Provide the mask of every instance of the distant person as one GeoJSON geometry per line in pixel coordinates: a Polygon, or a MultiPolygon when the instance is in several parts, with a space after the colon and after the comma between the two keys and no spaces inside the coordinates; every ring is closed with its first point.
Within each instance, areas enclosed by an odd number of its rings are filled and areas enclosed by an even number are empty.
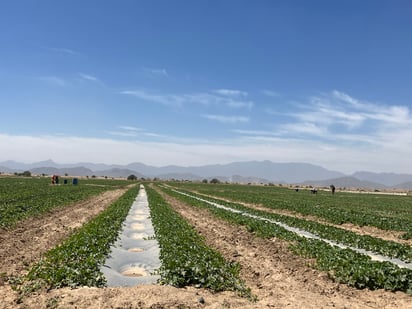
{"type": "Polygon", "coordinates": [[[335,192],[335,188],[336,189],[334,185],[333,184],[331,185],[330,186],[332,194],[336,193],[335,192]]]}
{"type": "Polygon", "coordinates": [[[315,187],[314,186],[311,190],[312,194],[317,194],[317,188],[315,187]]]}

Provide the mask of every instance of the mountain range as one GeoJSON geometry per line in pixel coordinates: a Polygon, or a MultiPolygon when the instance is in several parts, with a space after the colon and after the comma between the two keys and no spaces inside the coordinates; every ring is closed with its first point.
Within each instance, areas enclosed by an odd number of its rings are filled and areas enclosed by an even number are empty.
{"type": "Polygon", "coordinates": [[[186,167],[172,165],[161,167],[152,166],[141,163],[132,163],[125,165],[113,165],[82,162],[74,164],[60,164],[50,160],[32,163],[22,163],[14,161],[8,161],[0,162],[0,173],[14,173],[28,170],[33,174],[45,174],[49,175],[56,174],[62,175],[67,174],[73,176],[89,176],[126,177],[133,174],[138,177],[166,179],[197,180],[217,178],[222,181],[245,183],[276,183],[327,186],[333,184],[337,187],[378,189],[395,188],[412,190],[412,174],[378,173],[363,171],[356,172],[351,175],[346,175],[340,172],[329,170],[320,166],[307,163],[277,163],[269,161],[253,161],[186,167]]]}

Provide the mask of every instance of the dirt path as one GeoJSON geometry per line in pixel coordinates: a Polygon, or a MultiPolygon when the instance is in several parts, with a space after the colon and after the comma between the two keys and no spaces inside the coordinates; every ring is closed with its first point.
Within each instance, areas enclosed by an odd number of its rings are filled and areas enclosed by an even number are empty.
{"type": "MultiPolygon", "coordinates": [[[[205,237],[209,245],[220,251],[229,260],[239,262],[242,268],[241,276],[259,299],[255,304],[230,292],[216,293],[191,287],[180,289],[168,286],[153,285],[124,288],[81,288],[72,290],[68,288],[53,290],[49,292],[40,292],[24,299],[22,304],[15,304],[15,294],[8,285],[0,286],[0,308],[159,308],[309,308],[412,308],[412,298],[404,293],[394,293],[382,291],[357,290],[333,282],[324,274],[307,267],[307,261],[292,255],[287,248],[287,243],[276,239],[266,240],[255,237],[243,228],[231,225],[218,219],[207,212],[190,206],[162,193],[163,197],[205,237]]],[[[64,223],[68,226],[76,221],[64,223]]],[[[31,247],[30,241],[26,246],[31,247]]]]}
{"type": "Polygon", "coordinates": [[[238,201],[206,194],[201,193],[197,191],[193,190],[192,192],[205,197],[216,198],[228,202],[240,204],[247,207],[271,213],[288,216],[304,219],[320,223],[326,225],[335,227],[354,232],[360,235],[367,235],[372,237],[379,238],[384,240],[396,242],[402,244],[406,244],[412,246],[412,239],[406,240],[399,238],[405,233],[403,232],[387,230],[383,230],[376,227],[370,226],[360,226],[349,223],[345,223],[340,225],[331,223],[321,218],[315,216],[309,215],[305,215],[295,212],[282,209],[272,209],[265,206],[261,204],[255,204],[238,201]]]}
{"type": "Polygon", "coordinates": [[[29,266],[38,260],[43,253],[54,247],[67,237],[77,228],[81,226],[102,211],[114,201],[120,197],[127,189],[118,189],[105,192],[89,199],[66,207],[60,208],[43,216],[39,217],[30,218],[21,222],[12,230],[0,230],[0,272],[9,276],[16,276],[24,274],[29,266]]]}
{"type": "Polygon", "coordinates": [[[412,308],[412,298],[404,293],[396,293],[381,291],[358,290],[341,284],[334,283],[324,274],[307,267],[308,261],[292,255],[288,249],[288,243],[277,239],[265,240],[256,237],[241,227],[233,226],[214,217],[204,210],[195,209],[163,193],[163,197],[204,236],[209,245],[222,252],[227,259],[239,262],[242,267],[242,276],[254,294],[258,296],[259,302],[253,308],[379,308],[412,308]]]}
{"type": "Polygon", "coordinates": [[[0,308],[12,308],[16,307],[17,293],[11,289],[11,287],[5,278],[24,275],[28,271],[29,267],[39,260],[42,255],[68,237],[74,230],[90,220],[106,208],[114,201],[127,191],[127,189],[118,189],[105,192],[99,195],[78,203],[62,208],[57,209],[40,217],[36,217],[30,218],[21,222],[12,230],[0,230],[0,308]]]}

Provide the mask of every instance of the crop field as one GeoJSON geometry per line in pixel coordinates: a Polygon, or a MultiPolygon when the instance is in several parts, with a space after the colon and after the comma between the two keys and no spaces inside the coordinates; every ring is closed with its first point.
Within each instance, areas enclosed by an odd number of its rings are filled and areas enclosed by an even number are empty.
{"type": "Polygon", "coordinates": [[[208,185],[192,183],[176,183],[175,186],[185,189],[216,197],[229,199],[235,202],[241,202],[264,206],[269,209],[274,209],[291,211],[303,215],[313,215],[334,224],[352,223],[361,226],[373,226],[382,229],[404,232],[404,238],[412,238],[412,196],[407,196],[382,195],[349,193],[341,192],[333,196],[329,191],[323,191],[319,190],[317,194],[313,195],[307,190],[301,190],[297,192],[293,189],[270,186],[250,186],[228,185],[224,184],[216,185],[208,185]]]}
{"type": "Polygon", "coordinates": [[[15,242],[23,244],[30,251],[30,239],[35,238],[47,244],[26,261],[17,251],[15,258],[6,260],[0,272],[0,308],[12,306],[49,308],[68,307],[88,308],[99,302],[99,307],[162,308],[222,307],[241,308],[284,307],[301,308],[351,307],[358,308],[408,308],[412,300],[412,196],[381,195],[320,191],[313,195],[308,189],[296,191],[285,187],[177,182],[145,182],[151,218],[159,245],[161,266],[157,272],[161,278],[157,285],[128,288],[107,288],[105,279],[99,269],[122,228],[122,223],[138,192],[137,183],[107,179],[81,179],[78,185],[49,185],[49,178],[0,177],[0,250],[5,251],[15,242]],[[35,221],[40,230],[47,226],[57,226],[43,236],[23,225],[29,219],[35,221]],[[122,189],[109,201],[99,200],[92,206],[85,201],[122,189]],[[69,207],[66,218],[52,216],[69,207]],[[64,232],[58,240],[48,245],[48,238],[54,239],[64,232]],[[295,231],[302,231],[315,237],[305,237],[295,231]],[[77,229],[57,228],[76,225],[77,229]],[[76,224],[86,214],[88,219],[76,224]],[[98,211],[90,215],[92,207],[98,211]],[[381,256],[388,260],[380,261],[381,256]]]}
{"type": "Polygon", "coordinates": [[[50,185],[50,180],[48,177],[36,178],[10,177],[0,177],[0,228],[7,228],[12,226],[17,222],[23,219],[33,216],[40,215],[56,207],[60,207],[78,201],[83,200],[91,196],[96,195],[105,191],[124,186],[128,184],[126,181],[90,180],[81,180],[78,185],[63,184],[63,178],[60,185],[50,185]]]}
{"type": "MultiPolygon", "coordinates": [[[[401,290],[407,292],[412,292],[412,246],[367,235],[361,235],[351,231],[312,220],[266,211],[275,208],[291,210],[302,214],[320,217],[334,223],[357,222],[361,216],[371,218],[368,222],[374,222],[376,226],[383,227],[379,222],[387,222],[384,227],[399,231],[408,231],[412,223],[410,219],[412,210],[411,198],[404,195],[403,200],[398,197],[390,199],[380,196],[362,196],[361,201],[355,202],[354,194],[333,195],[325,193],[312,196],[309,191],[301,192],[281,188],[261,187],[246,188],[249,195],[244,192],[244,186],[230,186],[227,191],[224,185],[180,185],[181,190],[169,190],[170,194],[193,205],[208,208],[218,216],[233,223],[246,226],[248,230],[264,238],[276,237],[296,242],[291,248],[296,253],[316,260],[315,265],[320,269],[328,271],[331,277],[341,282],[347,283],[358,288],[401,290]],[[278,225],[267,222],[271,219],[311,233],[324,239],[355,248],[363,249],[373,253],[397,259],[406,263],[410,268],[402,268],[390,263],[373,261],[364,255],[351,250],[331,246],[320,240],[309,240],[285,229],[278,225]],[[248,201],[252,205],[261,204],[262,208],[258,209],[233,202],[229,202],[228,198],[238,202],[248,201]],[[335,213],[335,218],[327,216],[318,216],[324,212],[335,213]],[[226,206],[226,209],[216,208],[214,203],[226,206]],[[290,201],[295,203],[293,207],[288,207],[290,201]],[[304,211],[299,211],[299,205],[303,205],[304,211]],[[224,200],[212,197],[217,196],[227,198],[224,200]],[[366,210],[371,207],[370,215],[366,210]],[[255,216],[265,220],[257,220],[255,216]],[[235,211],[230,212],[227,208],[235,211]]],[[[405,233],[400,236],[405,239],[405,233]]]]}

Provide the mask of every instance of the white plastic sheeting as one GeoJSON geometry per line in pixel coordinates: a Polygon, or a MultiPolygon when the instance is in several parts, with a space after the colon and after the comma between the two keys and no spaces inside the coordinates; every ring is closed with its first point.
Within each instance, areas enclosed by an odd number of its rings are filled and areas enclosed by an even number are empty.
{"type": "Polygon", "coordinates": [[[157,242],[154,238],[154,231],[150,217],[150,212],[146,192],[141,184],[139,193],[130,210],[124,222],[120,237],[111,248],[111,252],[105,262],[101,269],[107,281],[107,286],[133,286],[143,284],[151,284],[156,283],[160,276],[153,274],[160,266],[159,254],[160,250],[157,242]]]}
{"type": "Polygon", "coordinates": [[[364,249],[356,248],[322,238],[314,234],[301,229],[289,226],[281,222],[258,216],[242,211],[231,208],[214,202],[176,190],[173,189],[174,192],[193,198],[206,203],[215,207],[223,209],[234,213],[238,213],[244,216],[250,217],[259,220],[275,224],[282,227],[287,230],[295,233],[303,237],[315,239],[323,241],[333,246],[339,247],[343,249],[349,249],[368,256],[373,260],[382,262],[386,261],[394,264],[401,268],[407,268],[412,270],[412,263],[407,263],[398,259],[388,257],[365,250],[364,249]]]}

